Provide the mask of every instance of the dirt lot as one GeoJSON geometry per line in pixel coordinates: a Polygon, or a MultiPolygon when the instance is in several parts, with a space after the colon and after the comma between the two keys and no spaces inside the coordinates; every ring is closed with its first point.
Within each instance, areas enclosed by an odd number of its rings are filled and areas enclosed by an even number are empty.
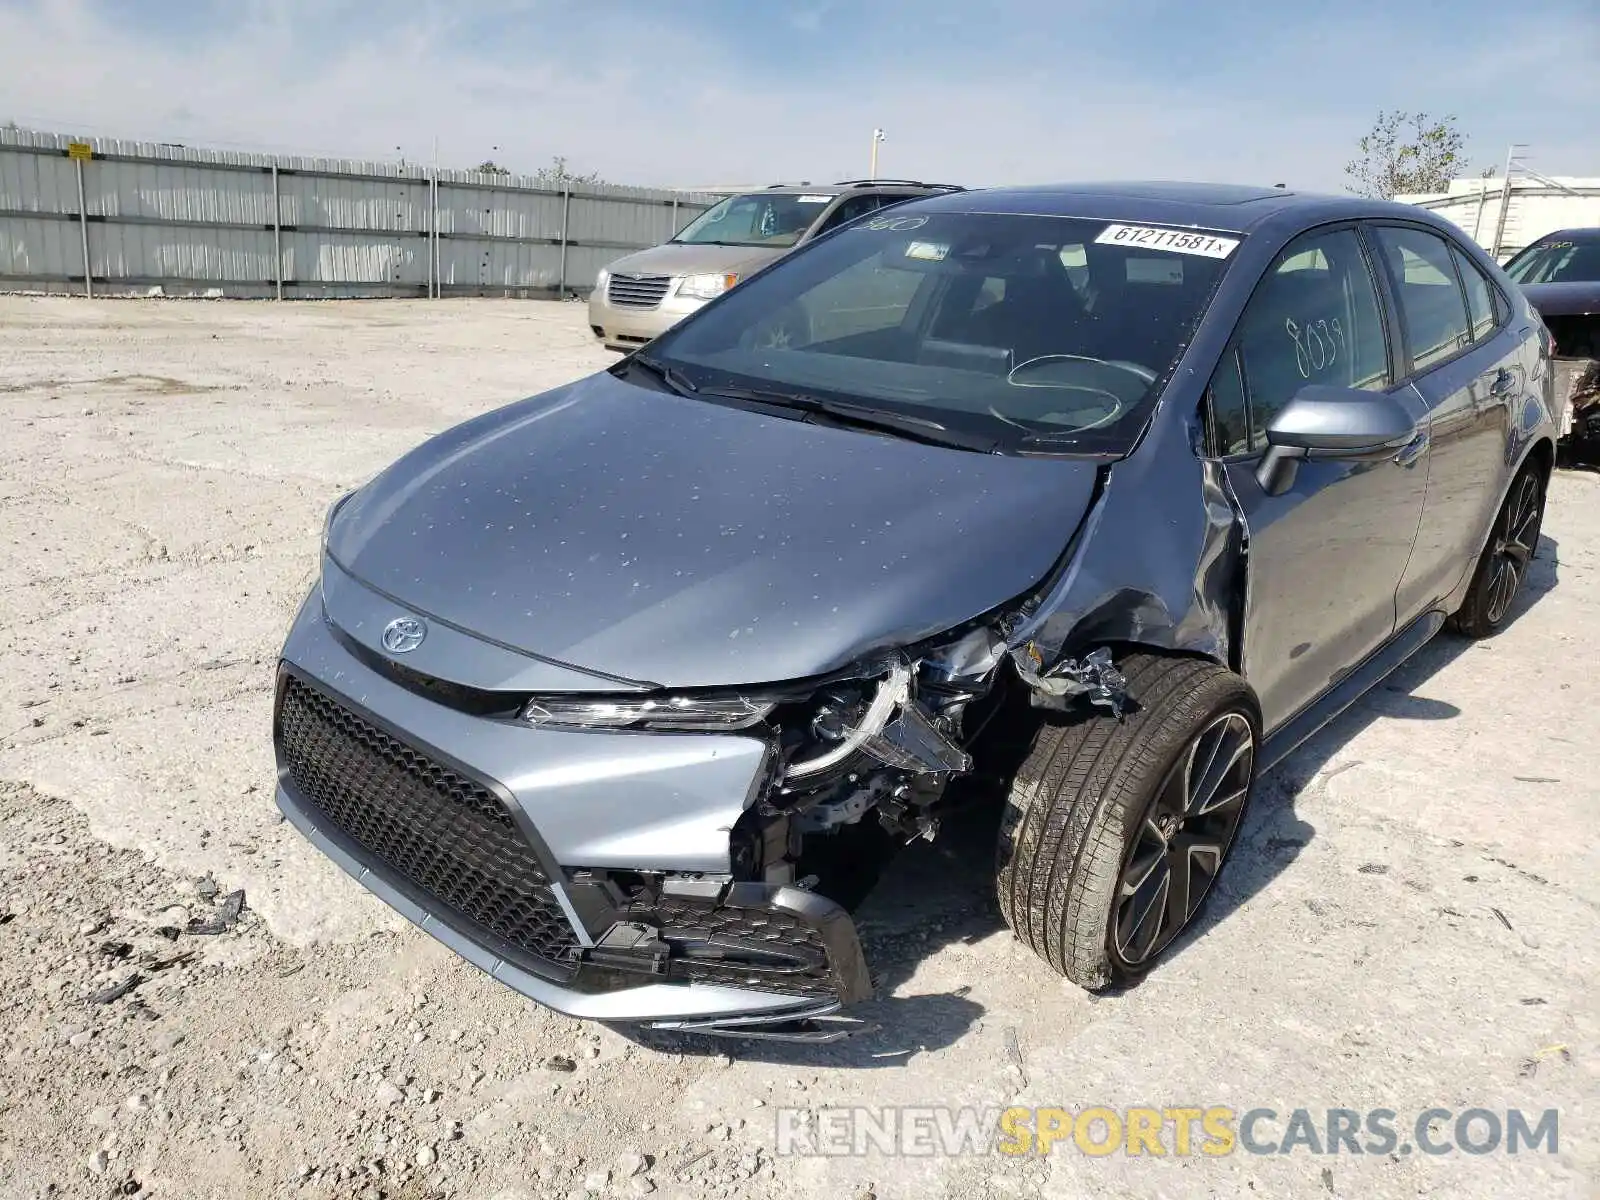
{"type": "Polygon", "coordinates": [[[1600,622],[1600,489],[1589,475],[1556,479],[1539,560],[1512,627],[1485,645],[1443,639],[1268,778],[1203,930],[1137,990],[1094,999],[1055,979],[1004,931],[988,891],[989,833],[974,827],[904,855],[861,917],[880,996],[864,1010],[878,1029],[826,1050],[682,1041],[643,1045],[527,1005],[392,916],[280,823],[271,799],[270,690],[275,649],[313,570],[325,504],[425,436],[473,414],[601,366],[577,305],[493,302],[312,304],[130,302],[0,297],[0,1152],[0,1196],[568,1197],[638,1195],[807,1198],[1077,1195],[1592,1196],[1600,1182],[1600,724],[1592,632],[1600,622]],[[1065,1144],[1049,1157],[778,1157],[777,1111],[850,1105],[1266,1106],[1282,1114],[1256,1138],[1275,1142],[1293,1109],[1394,1109],[1403,1134],[1422,1109],[1560,1110],[1557,1152],[1090,1157],[1065,1144]]]}

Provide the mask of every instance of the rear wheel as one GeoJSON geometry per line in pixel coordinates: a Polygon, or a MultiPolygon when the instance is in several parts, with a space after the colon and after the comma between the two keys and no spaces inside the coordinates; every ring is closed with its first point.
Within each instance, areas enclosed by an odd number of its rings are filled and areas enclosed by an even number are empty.
{"type": "Polygon", "coordinates": [[[1467,637],[1482,638],[1494,633],[1504,624],[1537,549],[1545,502],[1545,475],[1536,462],[1527,464],[1516,477],[1494,525],[1461,608],[1451,618],[1451,627],[1467,637]]]}
{"type": "Polygon", "coordinates": [[[1005,918],[1017,935],[1062,974],[1088,989],[1134,980],[1145,973],[1202,910],[1237,834],[1253,786],[1260,732],[1253,695],[1240,677],[1211,662],[1140,654],[1119,663],[1138,708],[1121,721],[1097,714],[1074,724],[1044,726],[1015,780],[1002,823],[998,859],[998,894],[1005,918]]]}

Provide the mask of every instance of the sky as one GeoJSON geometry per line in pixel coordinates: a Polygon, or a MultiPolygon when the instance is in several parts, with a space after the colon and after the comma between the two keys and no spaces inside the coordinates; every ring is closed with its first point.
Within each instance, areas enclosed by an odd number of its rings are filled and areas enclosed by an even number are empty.
{"type": "Polygon", "coordinates": [[[58,132],[275,152],[428,162],[437,138],[441,165],[467,168],[487,158],[526,172],[564,155],[572,171],[643,186],[731,185],[865,176],[874,128],[883,128],[879,174],[974,186],[1086,179],[1198,179],[1342,191],[1346,163],[1382,108],[1456,116],[1473,170],[1504,161],[1509,143],[1527,143],[1527,164],[1545,174],[1600,176],[1600,0],[915,0],[0,0],[0,121],[58,132]]]}

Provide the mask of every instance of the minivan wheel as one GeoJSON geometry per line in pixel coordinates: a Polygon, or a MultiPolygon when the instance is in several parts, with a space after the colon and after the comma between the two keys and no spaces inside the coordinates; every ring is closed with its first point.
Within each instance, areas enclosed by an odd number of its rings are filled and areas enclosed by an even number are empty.
{"type": "Polygon", "coordinates": [[[1241,825],[1254,781],[1261,730],[1254,697],[1242,678],[1216,664],[1194,659],[1134,654],[1119,662],[1134,708],[1122,720],[1099,714],[1042,726],[1008,796],[999,838],[997,890],[1003,915],[1018,937],[1063,975],[1088,990],[1133,981],[1143,975],[1202,910],[1241,825]]]}
{"type": "Polygon", "coordinates": [[[1464,603],[1450,619],[1451,628],[1470,638],[1486,638],[1503,626],[1537,549],[1545,503],[1545,476],[1536,463],[1528,463],[1514,480],[1482,553],[1464,603]]]}

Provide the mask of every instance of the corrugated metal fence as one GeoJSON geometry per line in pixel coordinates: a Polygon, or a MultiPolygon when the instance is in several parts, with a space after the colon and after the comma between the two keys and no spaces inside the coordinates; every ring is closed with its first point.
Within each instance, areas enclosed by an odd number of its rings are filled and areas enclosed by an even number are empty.
{"type": "Polygon", "coordinates": [[[404,165],[196,150],[175,146],[0,129],[0,289],[90,293],[299,298],[452,295],[545,297],[588,292],[600,267],[632,250],[661,243],[716,197],[619,186],[540,187],[534,179],[404,165]]]}

